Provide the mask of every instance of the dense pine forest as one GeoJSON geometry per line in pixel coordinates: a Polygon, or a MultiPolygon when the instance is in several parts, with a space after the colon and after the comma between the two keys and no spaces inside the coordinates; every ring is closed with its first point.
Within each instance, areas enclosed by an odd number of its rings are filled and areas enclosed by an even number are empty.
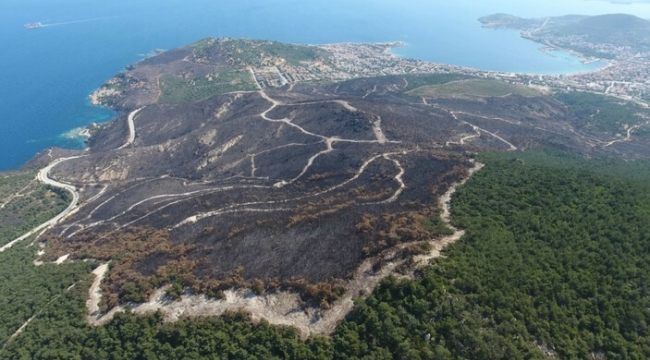
{"type": "MultiPolygon", "coordinates": [[[[0,358],[15,359],[285,359],[540,359],[547,358],[580,359],[650,359],[650,297],[650,163],[607,160],[589,160],[559,153],[540,151],[528,151],[523,153],[481,154],[477,159],[487,165],[460,188],[452,200],[453,223],[467,231],[462,239],[449,247],[435,263],[418,271],[415,279],[388,278],[368,299],[358,301],[355,308],[331,338],[317,337],[302,341],[295,329],[272,326],[265,322],[254,323],[244,314],[163,324],[160,314],[142,317],[128,313],[119,315],[105,327],[91,328],[85,325],[85,299],[89,282],[82,280],[43,307],[22,334],[4,344],[0,358]]],[[[13,308],[1,307],[0,318],[7,319],[13,308]]]]}

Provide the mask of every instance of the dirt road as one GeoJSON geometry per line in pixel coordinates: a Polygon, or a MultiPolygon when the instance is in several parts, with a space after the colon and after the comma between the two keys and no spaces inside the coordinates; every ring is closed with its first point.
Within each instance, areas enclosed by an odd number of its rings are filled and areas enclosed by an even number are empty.
{"type": "Polygon", "coordinates": [[[62,158],[53,161],[47,166],[39,171],[36,179],[45,184],[55,187],[64,189],[71,193],[72,197],[72,200],[68,207],[62,212],[53,218],[47,221],[23,235],[16,239],[1,247],[0,248],[0,252],[4,252],[6,249],[10,248],[15,244],[31,236],[36,233],[53,225],[65,218],[75,211],[79,202],[79,194],[74,186],[68,184],[62,183],[50,178],[48,174],[51,169],[62,162],[82,157],[84,156],[76,156],[72,157],[62,158]]]}

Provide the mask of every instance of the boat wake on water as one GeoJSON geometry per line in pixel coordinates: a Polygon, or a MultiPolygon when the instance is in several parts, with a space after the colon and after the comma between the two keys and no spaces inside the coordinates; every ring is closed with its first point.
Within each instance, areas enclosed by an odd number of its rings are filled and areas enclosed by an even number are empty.
{"type": "Polygon", "coordinates": [[[48,24],[44,24],[40,22],[28,23],[24,25],[25,28],[30,29],[57,26],[68,25],[78,23],[89,22],[103,20],[111,18],[114,18],[115,16],[111,17],[105,17],[88,19],[68,21],[64,22],[52,23],[48,24]]]}

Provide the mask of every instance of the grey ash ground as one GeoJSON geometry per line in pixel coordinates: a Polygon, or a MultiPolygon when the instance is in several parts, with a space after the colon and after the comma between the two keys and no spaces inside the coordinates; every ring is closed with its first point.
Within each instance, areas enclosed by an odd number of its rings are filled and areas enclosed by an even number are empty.
{"type": "Polygon", "coordinates": [[[562,149],[591,156],[622,155],[629,157],[648,156],[648,144],[626,141],[607,146],[611,139],[595,134],[583,134],[575,130],[576,116],[558,101],[544,97],[506,96],[502,97],[424,98],[403,94],[406,81],[398,76],[356,80],[330,85],[287,85],[278,89],[230,93],[195,102],[180,104],[151,104],[129,112],[107,125],[90,140],[90,151],[81,157],[60,163],[49,174],[56,179],[73,184],[82,192],[82,204],[78,211],[48,232],[47,257],[54,259],[69,253],[72,259],[91,258],[114,261],[110,275],[103,286],[108,295],[105,305],[112,306],[125,301],[141,301],[162,283],[179,282],[199,292],[214,294],[233,286],[255,286],[270,290],[282,287],[308,292],[310,296],[332,301],[362,260],[403,243],[417,243],[441,236],[440,230],[427,225],[427,219],[438,218],[438,198],[454,183],[465,177],[472,163],[465,153],[486,150],[511,151],[540,146],[562,149]],[[316,290],[309,284],[322,284],[316,290]]]}

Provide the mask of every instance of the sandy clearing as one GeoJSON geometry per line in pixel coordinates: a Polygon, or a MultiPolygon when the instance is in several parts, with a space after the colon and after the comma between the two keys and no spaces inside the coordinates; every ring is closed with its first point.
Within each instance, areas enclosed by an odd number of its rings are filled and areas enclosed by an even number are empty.
{"type": "Polygon", "coordinates": [[[107,272],[109,268],[109,263],[104,263],[93,270],[92,274],[96,276],[88,292],[89,296],[88,300],[86,302],[86,306],[88,310],[88,315],[87,319],[89,323],[93,324],[93,316],[99,315],[99,303],[102,296],[102,292],[100,287],[101,283],[107,272]]]}
{"type": "Polygon", "coordinates": [[[358,110],[358,109],[352,106],[348,101],[340,100],[334,100],[332,101],[341,105],[348,110],[352,112],[357,112],[358,110]]]}
{"type": "Polygon", "coordinates": [[[70,254],[67,254],[60,257],[54,262],[56,265],[60,265],[62,264],[69,258],[70,254]]]}
{"type": "Polygon", "coordinates": [[[381,117],[377,117],[379,118],[374,122],[373,123],[373,131],[377,140],[380,144],[385,144],[388,140],[383,132],[381,128],[381,117]]]}

